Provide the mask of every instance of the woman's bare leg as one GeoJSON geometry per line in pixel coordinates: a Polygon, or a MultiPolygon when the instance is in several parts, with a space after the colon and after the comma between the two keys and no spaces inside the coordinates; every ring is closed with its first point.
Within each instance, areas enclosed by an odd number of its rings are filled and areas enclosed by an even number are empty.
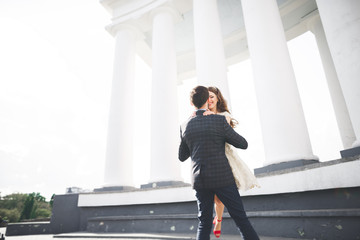
{"type": "MultiPolygon", "coordinates": [[[[216,195],[215,194],[214,200],[215,204],[215,208],[216,218],[217,219],[221,221],[222,221],[224,209],[224,205],[216,195]]],[[[214,231],[220,231],[221,229],[221,222],[215,221],[214,231]]]]}

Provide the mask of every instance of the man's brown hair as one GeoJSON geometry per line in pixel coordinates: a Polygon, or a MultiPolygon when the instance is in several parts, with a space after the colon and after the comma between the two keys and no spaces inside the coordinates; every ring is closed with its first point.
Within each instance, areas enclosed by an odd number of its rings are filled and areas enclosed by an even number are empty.
{"type": "Polygon", "coordinates": [[[199,109],[200,108],[207,102],[209,97],[209,93],[207,88],[203,86],[197,86],[191,91],[190,96],[191,101],[194,105],[195,107],[199,109]]]}

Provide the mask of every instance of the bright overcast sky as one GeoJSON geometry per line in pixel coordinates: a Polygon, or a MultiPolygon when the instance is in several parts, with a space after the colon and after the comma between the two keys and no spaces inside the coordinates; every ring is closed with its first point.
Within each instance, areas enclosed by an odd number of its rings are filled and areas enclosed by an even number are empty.
{"type": "Polygon", "coordinates": [[[4,195],[15,191],[22,192],[40,192],[48,198],[53,193],[64,193],[66,188],[72,186],[89,187],[102,184],[103,179],[104,158],[109,92],[111,84],[114,40],[103,28],[110,22],[110,16],[98,1],[84,0],[60,0],[56,1],[40,0],[0,0],[0,155],[0,192],[4,195]]]}
{"type": "MultiPolygon", "coordinates": [[[[39,192],[49,199],[52,193],[63,194],[67,187],[77,186],[87,190],[102,186],[103,181],[109,100],[112,76],[114,40],[103,28],[110,23],[110,16],[97,0],[0,0],[0,7],[0,191],[2,196],[15,192],[39,192]]],[[[339,136],[330,104],[330,99],[313,35],[309,33],[289,42],[289,48],[299,86],[314,152],[323,161],[338,158],[341,149],[339,136]]],[[[231,91],[233,114],[239,121],[241,128],[237,130],[249,140],[250,147],[242,156],[251,168],[261,167],[264,156],[253,85],[250,60],[229,67],[229,83],[231,91]]],[[[145,184],[148,178],[150,146],[149,137],[151,70],[137,58],[136,86],[138,90],[136,108],[141,110],[141,115],[136,117],[135,141],[135,167],[135,179],[136,184],[145,184]]],[[[180,121],[184,120],[191,109],[188,103],[188,91],[197,83],[193,80],[187,80],[179,89],[180,121]]],[[[189,174],[185,168],[184,177],[187,181],[189,174]]]]}

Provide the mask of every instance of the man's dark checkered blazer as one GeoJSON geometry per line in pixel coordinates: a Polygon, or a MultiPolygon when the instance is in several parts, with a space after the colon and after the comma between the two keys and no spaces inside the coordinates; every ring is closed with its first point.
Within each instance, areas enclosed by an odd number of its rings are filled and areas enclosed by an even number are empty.
{"type": "Polygon", "coordinates": [[[213,115],[203,116],[204,110],[198,110],[195,117],[190,119],[187,123],[183,124],[180,131],[181,135],[181,142],[179,148],[179,152],[178,156],[180,161],[184,161],[191,156],[192,162],[192,183],[194,189],[217,188],[228,186],[235,183],[231,168],[225,154],[225,142],[226,142],[238,148],[246,149],[248,145],[246,140],[232,129],[223,115],[213,115]]]}

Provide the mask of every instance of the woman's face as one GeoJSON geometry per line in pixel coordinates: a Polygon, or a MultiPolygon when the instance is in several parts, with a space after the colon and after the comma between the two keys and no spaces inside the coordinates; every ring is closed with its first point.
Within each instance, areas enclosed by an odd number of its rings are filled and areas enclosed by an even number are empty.
{"type": "Polygon", "coordinates": [[[209,110],[214,111],[212,112],[216,112],[216,108],[218,100],[217,96],[213,93],[214,92],[209,91],[209,97],[208,106],[209,110]]]}

